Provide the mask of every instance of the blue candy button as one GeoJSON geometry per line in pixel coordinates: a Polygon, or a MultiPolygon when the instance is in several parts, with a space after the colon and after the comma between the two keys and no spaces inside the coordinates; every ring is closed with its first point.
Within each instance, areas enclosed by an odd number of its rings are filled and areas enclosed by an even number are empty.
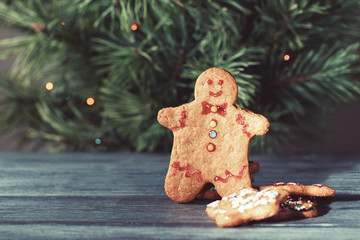
{"type": "Polygon", "coordinates": [[[215,131],[211,131],[210,130],[209,135],[211,138],[215,138],[217,136],[217,132],[215,131]]]}

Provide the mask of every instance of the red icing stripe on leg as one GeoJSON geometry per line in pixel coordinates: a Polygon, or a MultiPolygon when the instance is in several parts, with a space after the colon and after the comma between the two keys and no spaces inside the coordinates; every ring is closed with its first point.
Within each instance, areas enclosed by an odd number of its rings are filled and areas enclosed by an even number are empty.
{"type": "MultiPolygon", "coordinates": [[[[200,170],[198,170],[198,169],[191,172],[189,172],[189,170],[191,167],[191,165],[189,164],[185,164],[185,165],[181,167],[180,164],[180,162],[175,162],[170,166],[177,170],[182,171],[186,171],[185,173],[185,177],[188,178],[189,178],[195,175],[198,175],[198,182],[202,182],[203,180],[203,178],[200,170]]],[[[170,176],[175,176],[176,174],[176,172],[175,172],[170,176]]]]}
{"type": "Polygon", "coordinates": [[[215,176],[214,179],[215,182],[220,181],[224,183],[227,183],[229,179],[229,178],[233,177],[238,178],[242,178],[244,169],[246,168],[246,165],[242,166],[240,170],[238,175],[233,175],[230,171],[226,170],[225,169],[225,174],[226,178],[222,178],[218,176],[215,176]]]}

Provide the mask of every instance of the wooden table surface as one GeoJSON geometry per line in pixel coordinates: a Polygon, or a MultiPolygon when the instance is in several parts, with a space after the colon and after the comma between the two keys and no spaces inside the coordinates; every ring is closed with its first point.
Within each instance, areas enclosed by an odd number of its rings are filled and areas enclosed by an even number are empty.
{"type": "Polygon", "coordinates": [[[188,204],[179,204],[168,199],[164,191],[163,184],[169,161],[169,154],[143,154],[127,153],[105,154],[79,153],[56,154],[34,153],[0,153],[0,239],[159,239],[359,239],[360,229],[360,154],[313,154],[307,155],[273,154],[251,155],[251,159],[258,161],[262,167],[255,177],[254,187],[282,181],[309,184],[320,183],[337,189],[336,197],[319,201],[319,217],[313,218],[278,222],[262,221],[246,226],[231,228],[218,228],[215,224],[205,213],[206,204],[210,201],[198,201],[188,204]]]}

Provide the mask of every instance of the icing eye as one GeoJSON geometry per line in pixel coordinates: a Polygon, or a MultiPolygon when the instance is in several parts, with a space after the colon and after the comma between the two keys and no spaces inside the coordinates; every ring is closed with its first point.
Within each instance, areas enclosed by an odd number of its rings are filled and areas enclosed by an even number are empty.
{"type": "Polygon", "coordinates": [[[221,85],[225,82],[223,80],[219,80],[218,83],[220,85],[221,85]]]}
{"type": "Polygon", "coordinates": [[[213,83],[214,82],[210,79],[207,80],[208,85],[212,85],[213,83]]]}

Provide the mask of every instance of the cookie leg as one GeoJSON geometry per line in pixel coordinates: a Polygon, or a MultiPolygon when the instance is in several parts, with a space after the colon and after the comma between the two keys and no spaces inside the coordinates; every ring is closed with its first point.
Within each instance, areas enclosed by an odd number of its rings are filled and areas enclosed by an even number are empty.
{"type": "Polygon", "coordinates": [[[202,189],[204,185],[204,183],[196,181],[194,181],[190,179],[185,177],[177,178],[173,178],[169,177],[171,178],[166,178],[165,183],[165,191],[168,197],[174,201],[182,203],[186,203],[191,201],[194,200],[199,193],[202,189]]]}
{"type": "Polygon", "coordinates": [[[165,182],[165,191],[169,198],[174,201],[184,203],[192,201],[199,194],[206,183],[203,178],[201,171],[197,169],[192,169],[189,164],[181,165],[177,162],[173,162],[170,166],[169,170],[166,177],[165,182]]]}

